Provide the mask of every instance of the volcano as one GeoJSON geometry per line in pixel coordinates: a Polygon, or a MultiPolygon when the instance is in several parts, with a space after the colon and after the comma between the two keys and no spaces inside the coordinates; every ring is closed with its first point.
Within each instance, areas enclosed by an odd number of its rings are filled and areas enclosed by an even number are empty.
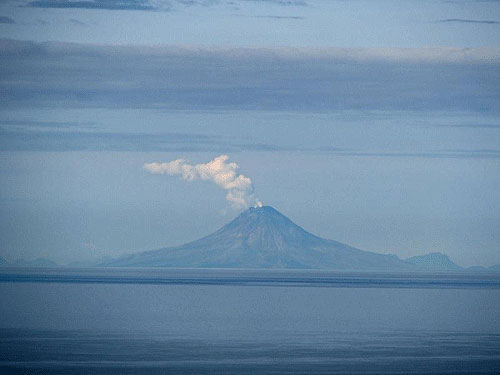
{"type": "Polygon", "coordinates": [[[208,268],[273,268],[367,270],[400,270],[413,269],[414,266],[393,255],[384,255],[358,249],[336,241],[321,238],[308,232],[270,206],[265,206],[247,209],[231,222],[212,234],[198,240],[175,247],[170,247],[143,252],[114,259],[100,265],[105,266],[173,267],[208,268]]]}

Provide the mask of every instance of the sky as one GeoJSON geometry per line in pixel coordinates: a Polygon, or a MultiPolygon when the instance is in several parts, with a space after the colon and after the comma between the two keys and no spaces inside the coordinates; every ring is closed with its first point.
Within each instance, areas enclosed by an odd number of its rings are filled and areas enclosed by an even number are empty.
{"type": "Polygon", "coordinates": [[[405,257],[440,251],[462,266],[500,264],[500,10],[500,1],[474,0],[425,1],[301,0],[171,0],[167,1],[121,0],[9,0],[0,2],[0,256],[9,260],[45,257],[61,263],[110,257],[184,243],[211,233],[235,217],[243,208],[239,194],[252,194],[252,199],[274,207],[310,232],[363,249],[405,257]],[[225,154],[228,162],[238,164],[228,169],[252,181],[241,188],[197,167],[225,154]],[[164,168],[168,173],[152,173],[143,164],[166,163],[180,159],[197,173],[183,180],[181,171],[164,168]],[[239,195],[231,202],[228,192],[239,195]]]}

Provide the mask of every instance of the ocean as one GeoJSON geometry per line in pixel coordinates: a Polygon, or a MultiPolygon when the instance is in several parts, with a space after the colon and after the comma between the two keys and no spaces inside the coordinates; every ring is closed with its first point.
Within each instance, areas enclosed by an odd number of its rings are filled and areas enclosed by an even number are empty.
{"type": "Polygon", "coordinates": [[[455,273],[441,274],[391,274],[314,271],[203,270],[162,269],[4,269],[0,273],[0,374],[384,374],[500,374],[500,275],[455,273]]]}

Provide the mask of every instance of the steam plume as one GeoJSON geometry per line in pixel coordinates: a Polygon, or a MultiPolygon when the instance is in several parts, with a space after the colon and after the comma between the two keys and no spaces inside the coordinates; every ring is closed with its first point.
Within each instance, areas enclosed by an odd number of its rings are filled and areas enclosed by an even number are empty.
{"type": "Polygon", "coordinates": [[[178,159],[170,162],[162,163],[153,162],[144,164],[143,168],[153,174],[181,175],[183,179],[188,181],[203,180],[210,180],[222,188],[227,191],[226,198],[236,209],[244,209],[251,205],[262,206],[262,203],[253,195],[253,185],[250,178],[242,174],[237,173],[239,168],[238,164],[233,162],[229,163],[227,162],[229,158],[227,155],[220,155],[208,163],[193,165],[189,164],[183,159],[178,159]]]}

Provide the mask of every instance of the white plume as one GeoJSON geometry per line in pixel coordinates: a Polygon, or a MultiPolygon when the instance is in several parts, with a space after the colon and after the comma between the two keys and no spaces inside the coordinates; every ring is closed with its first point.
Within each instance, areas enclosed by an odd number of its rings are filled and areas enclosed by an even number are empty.
{"type": "Polygon", "coordinates": [[[251,205],[262,206],[262,203],[253,195],[253,185],[250,178],[242,174],[237,173],[239,168],[238,164],[233,162],[229,163],[227,162],[229,158],[227,155],[220,155],[208,163],[192,165],[187,163],[184,159],[178,159],[170,162],[162,163],[155,162],[151,163],[145,163],[143,168],[153,174],[181,175],[183,179],[188,181],[203,180],[210,180],[222,188],[227,191],[226,198],[236,209],[244,209],[251,205]]]}

